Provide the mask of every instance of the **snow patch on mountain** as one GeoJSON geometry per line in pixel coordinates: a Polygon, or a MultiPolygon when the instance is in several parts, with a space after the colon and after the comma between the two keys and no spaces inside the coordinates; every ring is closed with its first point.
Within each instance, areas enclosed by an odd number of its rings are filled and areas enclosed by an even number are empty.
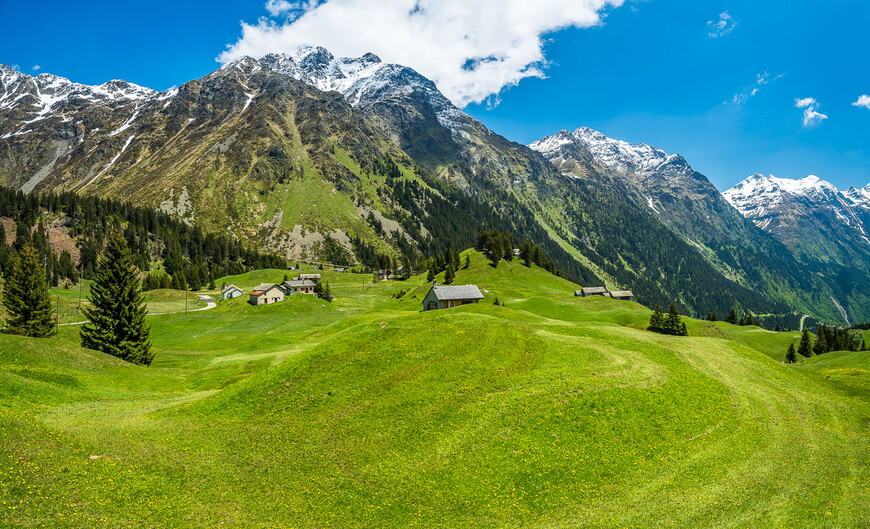
{"type": "Polygon", "coordinates": [[[290,54],[268,54],[259,59],[244,57],[223,65],[219,71],[239,71],[250,77],[258,71],[254,65],[287,75],[323,91],[340,92],[353,107],[371,106],[394,97],[420,93],[432,106],[440,124],[454,132],[459,132],[470,117],[454,106],[437,88],[435,84],[412,69],[404,66],[382,62],[376,55],[369,53],[356,58],[338,58],[322,47],[303,47],[290,54]]]}

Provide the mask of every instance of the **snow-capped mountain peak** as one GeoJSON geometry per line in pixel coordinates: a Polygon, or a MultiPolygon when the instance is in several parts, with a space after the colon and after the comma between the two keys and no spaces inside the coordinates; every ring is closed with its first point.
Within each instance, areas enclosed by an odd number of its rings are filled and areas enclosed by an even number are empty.
{"type": "Polygon", "coordinates": [[[634,173],[643,177],[655,174],[667,177],[683,176],[693,172],[685,161],[680,155],[669,155],[664,151],[643,143],[631,144],[625,141],[613,139],[600,132],[587,127],[580,127],[572,133],[564,130],[555,135],[530,144],[530,148],[538,151],[551,160],[560,156],[559,150],[571,145],[580,145],[590,152],[597,163],[617,172],[628,174],[634,173]]]}
{"type": "Polygon", "coordinates": [[[113,80],[94,86],[75,83],[63,77],[46,73],[40,74],[34,77],[17,71],[7,65],[0,65],[0,110],[15,110],[24,112],[25,119],[29,117],[30,121],[43,119],[61,110],[69,104],[93,104],[136,101],[150,98],[156,95],[156,91],[122,80],[113,80]]]}
{"type": "Polygon", "coordinates": [[[723,193],[725,199],[746,217],[752,220],[761,228],[769,231],[777,229],[784,219],[796,215],[806,217],[808,222],[817,222],[819,218],[829,218],[829,226],[841,226],[848,231],[838,235],[838,239],[845,240],[849,232],[856,233],[864,241],[870,244],[865,230],[870,228],[870,185],[860,190],[853,187],[847,191],[841,191],[834,185],[814,175],[799,179],[780,178],[770,175],[754,174],[723,193]]]}

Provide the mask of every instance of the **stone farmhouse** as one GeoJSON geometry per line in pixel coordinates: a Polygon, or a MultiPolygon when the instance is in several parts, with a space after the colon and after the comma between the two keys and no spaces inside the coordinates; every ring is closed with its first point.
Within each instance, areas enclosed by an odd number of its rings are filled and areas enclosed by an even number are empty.
{"type": "Polygon", "coordinates": [[[299,280],[284,281],[280,286],[285,293],[285,295],[304,294],[308,294],[313,295],[315,292],[316,283],[314,281],[307,279],[297,279],[299,280]]]}
{"type": "Polygon", "coordinates": [[[273,284],[259,284],[249,296],[249,303],[255,306],[283,302],[285,299],[285,294],[283,290],[279,285],[273,284]]]}

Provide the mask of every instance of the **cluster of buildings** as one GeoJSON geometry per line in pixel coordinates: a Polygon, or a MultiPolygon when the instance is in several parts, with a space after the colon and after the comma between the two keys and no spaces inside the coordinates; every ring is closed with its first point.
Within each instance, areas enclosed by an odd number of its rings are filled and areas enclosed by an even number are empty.
{"type": "MultiPolygon", "coordinates": [[[[285,281],[279,284],[271,283],[264,283],[257,285],[249,295],[249,304],[256,306],[283,302],[287,296],[299,294],[314,295],[316,286],[321,280],[320,274],[301,274],[296,279],[285,281]]],[[[223,300],[231,299],[243,296],[245,292],[240,288],[232,284],[224,287],[221,292],[223,300]]]]}
{"type": "Polygon", "coordinates": [[[580,297],[600,296],[604,297],[608,297],[619,300],[633,301],[634,297],[632,291],[610,291],[605,287],[586,287],[575,292],[575,296],[580,297]]]}

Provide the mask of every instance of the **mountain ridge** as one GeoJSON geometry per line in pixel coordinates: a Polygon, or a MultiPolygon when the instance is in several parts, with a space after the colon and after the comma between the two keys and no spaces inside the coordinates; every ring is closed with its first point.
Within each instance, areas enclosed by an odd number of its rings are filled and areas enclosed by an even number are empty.
{"type": "MultiPolygon", "coordinates": [[[[323,48],[308,47],[291,54],[238,59],[197,80],[164,92],[81,107],[57,104],[31,130],[20,128],[30,115],[0,109],[0,136],[24,130],[22,134],[0,138],[0,183],[22,189],[72,190],[109,197],[123,196],[141,204],[158,207],[186,221],[222,231],[293,258],[313,257],[336,244],[351,256],[375,250],[393,256],[433,256],[447,247],[471,244],[476,228],[493,227],[535,240],[572,277],[581,282],[633,289],[643,302],[652,305],[677,301],[685,311],[698,314],[741,306],[757,314],[785,313],[794,299],[781,296],[774,302],[740,282],[748,267],[710,260],[697,250],[699,236],[687,239],[661,211],[671,211],[677,198],[659,186],[655,195],[639,201],[627,200],[619,172],[596,161],[588,151],[572,163],[575,174],[570,179],[539,152],[499,136],[451,104],[431,81],[405,66],[385,64],[371,53],[358,58],[337,58],[323,48]]],[[[653,173],[694,180],[693,194],[708,193],[706,178],[700,178],[683,159],[646,146],[646,157],[627,166],[650,165],[638,180],[654,185],[653,173]]],[[[710,229],[695,221],[691,228],[701,234],[710,229]]]]}

